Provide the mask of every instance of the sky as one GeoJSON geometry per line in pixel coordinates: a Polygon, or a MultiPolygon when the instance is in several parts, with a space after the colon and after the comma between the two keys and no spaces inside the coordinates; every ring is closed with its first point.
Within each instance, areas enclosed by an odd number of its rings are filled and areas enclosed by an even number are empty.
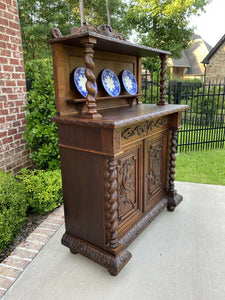
{"type": "Polygon", "coordinates": [[[206,12],[201,14],[200,16],[195,16],[191,17],[190,21],[190,25],[192,26],[196,26],[197,28],[195,30],[195,34],[199,34],[210,46],[214,47],[216,44],[222,37],[225,33],[225,0],[212,0],[211,3],[204,7],[206,12]]]}

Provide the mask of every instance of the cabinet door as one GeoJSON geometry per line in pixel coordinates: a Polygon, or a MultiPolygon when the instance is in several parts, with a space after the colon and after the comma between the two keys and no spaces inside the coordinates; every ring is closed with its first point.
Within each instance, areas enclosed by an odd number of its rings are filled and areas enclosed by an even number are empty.
{"type": "Polygon", "coordinates": [[[132,218],[142,211],[140,198],[141,192],[141,181],[142,159],[142,144],[139,143],[132,147],[123,154],[118,160],[118,196],[119,194],[118,201],[118,208],[119,226],[123,232],[123,229],[121,228],[124,224],[129,227],[129,223],[133,223],[132,218]]]}
{"type": "Polygon", "coordinates": [[[167,149],[166,145],[167,137],[166,131],[148,138],[144,142],[144,206],[145,210],[155,204],[162,193],[165,187],[166,179],[167,149]]]}

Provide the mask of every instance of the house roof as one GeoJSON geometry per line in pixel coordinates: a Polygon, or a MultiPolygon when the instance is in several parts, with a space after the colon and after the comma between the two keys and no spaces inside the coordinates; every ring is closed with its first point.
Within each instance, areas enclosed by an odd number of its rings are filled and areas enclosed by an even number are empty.
{"type": "Polygon", "coordinates": [[[212,58],[217,51],[225,41],[225,33],[223,36],[218,42],[210,51],[207,56],[203,59],[202,63],[205,64],[209,64],[210,59],[212,58]]]}
{"type": "Polygon", "coordinates": [[[191,67],[188,59],[184,50],[182,52],[182,57],[179,59],[172,59],[172,63],[174,67],[185,67],[189,68],[191,67]]]}
{"type": "Polygon", "coordinates": [[[180,67],[184,67],[188,68],[186,72],[186,74],[191,75],[204,75],[204,66],[202,63],[203,58],[207,55],[212,48],[211,46],[202,39],[200,35],[193,35],[191,39],[192,39],[192,43],[188,49],[182,51],[182,57],[179,59],[172,59],[172,66],[180,67]]]}

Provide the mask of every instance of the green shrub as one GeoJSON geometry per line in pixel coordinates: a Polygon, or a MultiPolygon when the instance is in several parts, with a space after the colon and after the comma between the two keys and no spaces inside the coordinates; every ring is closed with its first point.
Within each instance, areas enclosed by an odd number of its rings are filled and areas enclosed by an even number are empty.
{"type": "Polygon", "coordinates": [[[31,158],[38,167],[42,169],[54,169],[59,168],[60,164],[58,144],[57,127],[55,123],[51,121],[51,116],[56,115],[54,86],[52,62],[51,59],[46,59],[27,62],[25,67],[26,73],[26,77],[31,80],[31,89],[28,95],[26,109],[26,118],[27,122],[26,124],[25,139],[28,144],[28,146],[31,150],[31,158]]]}
{"type": "Polygon", "coordinates": [[[0,252],[12,241],[15,234],[21,229],[25,222],[26,216],[27,204],[25,195],[22,187],[11,174],[6,174],[2,171],[0,171],[0,252]]]}
{"type": "Polygon", "coordinates": [[[27,200],[30,210],[37,213],[42,214],[53,210],[57,207],[62,203],[62,189],[61,174],[60,170],[46,170],[48,171],[40,170],[36,170],[30,171],[26,169],[21,170],[21,174],[17,176],[25,190],[27,200]]]}

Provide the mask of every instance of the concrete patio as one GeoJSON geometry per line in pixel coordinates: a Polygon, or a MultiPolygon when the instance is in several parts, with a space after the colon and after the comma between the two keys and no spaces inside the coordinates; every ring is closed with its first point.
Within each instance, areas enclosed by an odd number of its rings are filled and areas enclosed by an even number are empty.
{"type": "Polygon", "coordinates": [[[84,300],[89,299],[108,300],[121,299],[180,300],[225,300],[225,186],[206,185],[200,184],[176,182],[176,188],[185,199],[172,214],[165,209],[136,240],[127,248],[132,254],[132,259],[117,277],[110,276],[106,269],[80,255],[72,255],[66,247],[62,246],[60,241],[65,229],[63,224],[56,233],[47,243],[22,274],[9,289],[2,298],[4,300],[8,299],[13,300],[62,300],[66,299],[84,300]]]}

